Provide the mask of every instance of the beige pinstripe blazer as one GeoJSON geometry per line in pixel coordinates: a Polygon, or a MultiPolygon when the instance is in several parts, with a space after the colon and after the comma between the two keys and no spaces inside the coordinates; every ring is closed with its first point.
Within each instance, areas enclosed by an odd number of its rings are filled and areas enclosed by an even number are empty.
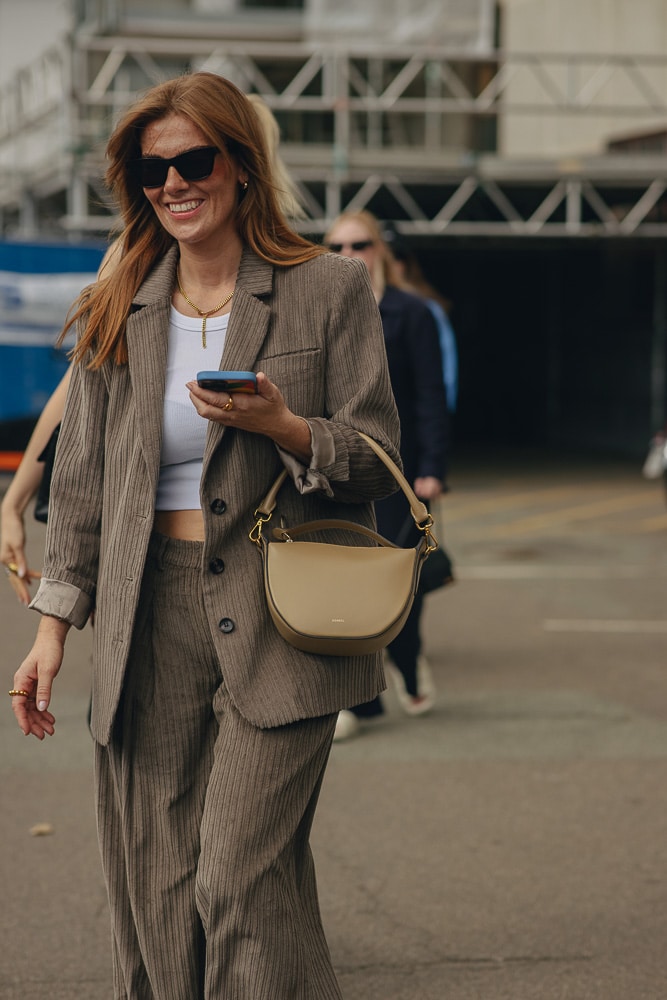
{"type": "MultiPolygon", "coordinates": [[[[393,491],[393,479],[352,429],[359,428],[380,442],[398,463],[398,420],[389,380],[380,319],[364,263],[327,254],[292,268],[274,268],[246,250],[240,269],[220,368],[263,371],[280,387],[291,410],[309,420],[315,454],[307,471],[265,437],[209,424],[200,491],[206,531],[201,574],[211,633],[230,694],[241,713],[254,725],[269,727],[335,711],[374,697],[384,684],[379,657],[318,657],[297,651],[282,640],[267,615],[263,593],[260,555],[248,538],[255,508],[284,462],[293,478],[282,487],[274,520],[286,523],[335,516],[373,525],[372,501],[393,491]],[[215,575],[207,568],[213,558],[223,558],[226,570],[215,575]]],[[[95,604],[92,732],[99,743],[108,742],[122,687],[152,522],[159,469],[169,313],[177,255],[174,246],[139,289],[127,325],[129,363],[92,372],[78,364],[72,378],[54,472],[43,580],[31,606],[82,627],[95,604]]]]}

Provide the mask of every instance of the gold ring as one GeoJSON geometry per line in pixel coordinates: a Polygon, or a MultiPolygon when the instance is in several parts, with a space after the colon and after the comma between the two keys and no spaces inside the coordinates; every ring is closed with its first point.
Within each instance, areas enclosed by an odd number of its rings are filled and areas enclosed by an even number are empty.
{"type": "Polygon", "coordinates": [[[31,693],[22,689],[11,689],[8,693],[10,697],[19,696],[29,698],[31,697],[31,693]]]}
{"type": "Polygon", "coordinates": [[[233,398],[230,394],[230,396],[228,400],[224,405],[222,408],[224,411],[228,411],[232,410],[234,405],[233,398]]]}
{"type": "Polygon", "coordinates": [[[14,575],[18,575],[19,569],[16,563],[11,562],[6,564],[5,569],[7,576],[14,575]]]}

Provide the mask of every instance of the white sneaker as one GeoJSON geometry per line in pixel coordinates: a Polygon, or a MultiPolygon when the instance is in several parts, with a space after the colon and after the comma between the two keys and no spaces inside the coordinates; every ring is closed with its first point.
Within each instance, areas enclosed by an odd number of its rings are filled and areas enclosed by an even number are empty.
{"type": "Polygon", "coordinates": [[[350,710],[341,710],[338,714],[334,736],[334,742],[340,742],[352,738],[358,734],[360,727],[358,718],[350,710]]]}
{"type": "Polygon", "coordinates": [[[424,656],[419,656],[417,664],[417,685],[418,695],[414,696],[408,693],[403,676],[396,666],[387,659],[386,664],[389,673],[392,678],[399,703],[401,707],[408,715],[415,716],[425,714],[433,708],[435,696],[435,688],[429,663],[424,656]]]}

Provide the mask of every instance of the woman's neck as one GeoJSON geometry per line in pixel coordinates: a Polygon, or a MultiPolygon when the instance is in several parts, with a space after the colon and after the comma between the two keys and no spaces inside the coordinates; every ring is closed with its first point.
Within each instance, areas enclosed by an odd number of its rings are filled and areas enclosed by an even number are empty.
{"type": "Polygon", "coordinates": [[[208,290],[212,291],[223,286],[233,285],[236,279],[242,254],[242,247],[239,240],[237,245],[226,247],[224,251],[213,253],[201,252],[198,248],[190,247],[181,247],[178,267],[180,279],[183,285],[190,290],[195,291],[200,290],[204,293],[208,290]]]}

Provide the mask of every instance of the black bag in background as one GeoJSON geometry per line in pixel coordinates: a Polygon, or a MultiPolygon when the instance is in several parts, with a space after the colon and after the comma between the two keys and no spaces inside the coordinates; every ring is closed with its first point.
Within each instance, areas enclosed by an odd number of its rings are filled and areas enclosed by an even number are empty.
{"type": "Polygon", "coordinates": [[[34,516],[36,520],[43,523],[47,523],[51,481],[54,464],[56,449],[60,428],[60,423],[54,429],[38,460],[44,462],[44,469],[36,497],[34,511],[34,516]]]}
{"type": "Polygon", "coordinates": [[[453,567],[449,556],[439,542],[438,548],[429,555],[422,568],[418,589],[418,593],[424,595],[441,588],[454,581],[453,567]]]}
{"type": "MultiPolygon", "coordinates": [[[[423,563],[417,593],[425,595],[454,582],[454,575],[452,562],[442,543],[438,524],[434,519],[433,529],[435,537],[438,541],[438,546],[423,563]]],[[[414,526],[413,518],[408,517],[395,540],[395,544],[404,547],[414,526]]]]}

